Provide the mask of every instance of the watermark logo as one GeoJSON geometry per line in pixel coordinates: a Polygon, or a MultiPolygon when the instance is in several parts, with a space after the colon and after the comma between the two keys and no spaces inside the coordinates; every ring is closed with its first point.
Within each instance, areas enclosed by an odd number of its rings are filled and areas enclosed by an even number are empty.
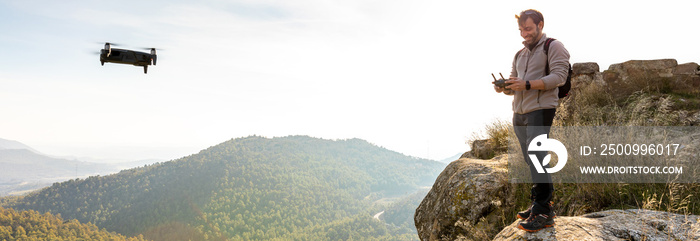
{"type": "Polygon", "coordinates": [[[565,167],[568,157],[568,153],[564,145],[559,141],[555,139],[551,139],[547,138],[547,134],[541,134],[533,139],[530,143],[528,148],[528,152],[533,151],[550,151],[556,154],[558,158],[556,166],[549,168],[545,168],[544,166],[548,165],[551,160],[551,154],[549,153],[541,160],[534,154],[528,154],[534,166],[538,173],[548,173],[554,173],[559,171],[565,167]]]}
{"type": "MultiPolygon", "coordinates": [[[[527,144],[522,144],[516,134],[508,136],[508,177],[514,183],[670,183],[700,183],[700,141],[700,126],[561,126],[552,126],[546,135],[540,133],[529,136],[527,144]]],[[[534,128],[530,131],[539,131],[545,128],[534,128]]]]}

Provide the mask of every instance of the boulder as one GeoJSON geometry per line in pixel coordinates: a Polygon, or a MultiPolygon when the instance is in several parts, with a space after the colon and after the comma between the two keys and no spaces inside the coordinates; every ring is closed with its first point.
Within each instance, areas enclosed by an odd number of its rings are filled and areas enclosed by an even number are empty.
{"type": "Polygon", "coordinates": [[[609,69],[612,70],[620,70],[631,71],[637,70],[660,71],[665,71],[670,69],[674,69],[678,64],[675,59],[659,59],[655,60],[630,60],[622,63],[616,64],[611,65],[609,69]]]}
{"type": "Polygon", "coordinates": [[[700,240],[700,216],[675,214],[666,212],[637,209],[628,210],[609,210],[573,217],[555,217],[555,226],[531,233],[516,228],[520,220],[514,222],[495,236],[494,241],[509,240],[535,240],[539,241],[556,240],[700,240]]]}
{"type": "Polygon", "coordinates": [[[573,72],[573,76],[582,75],[592,75],[598,73],[600,69],[598,64],[594,62],[587,62],[583,63],[577,63],[573,64],[572,68],[573,72]]]}
{"type": "Polygon", "coordinates": [[[678,65],[673,71],[674,77],[670,85],[673,86],[673,90],[680,93],[692,94],[696,94],[700,93],[700,66],[696,63],[687,63],[678,65]]]}
{"type": "Polygon", "coordinates": [[[468,158],[485,159],[489,159],[494,158],[497,154],[506,152],[506,148],[502,147],[497,143],[490,139],[484,139],[480,140],[475,140],[470,144],[471,150],[463,154],[460,158],[468,158]]]}
{"type": "Polygon", "coordinates": [[[700,74],[700,66],[696,63],[692,62],[690,63],[681,64],[677,66],[676,66],[673,72],[673,74],[683,74],[696,75],[700,74]]]}
{"type": "Polygon", "coordinates": [[[678,65],[676,60],[672,59],[662,59],[658,60],[632,60],[622,63],[610,65],[609,69],[603,72],[602,76],[604,85],[608,86],[611,90],[612,95],[616,97],[625,97],[636,91],[650,91],[654,92],[688,94],[694,95],[700,93],[700,75],[697,74],[697,64],[693,63],[678,65]]]}
{"type": "Polygon", "coordinates": [[[676,66],[678,65],[676,59],[660,59],[658,60],[632,60],[617,64],[610,65],[608,70],[617,73],[621,80],[626,81],[629,77],[636,78],[648,78],[671,77],[676,66]]]}
{"type": "Polygon", "coordinates": [[[432,188],[416,210],[414,217],[416,229],[421,240],[455,240],[465,236],[473,236],[479,234],[479,230],[483,230],[493,226],[488,224],[489,215],[501,217],[501,215],[491,214],[506,202],[504,192],[505,186],[509,184],[507,178],[507,155],[501,155],[490,160],[485,160],[462,158],[449,164],[437,178],[432,188]]]}

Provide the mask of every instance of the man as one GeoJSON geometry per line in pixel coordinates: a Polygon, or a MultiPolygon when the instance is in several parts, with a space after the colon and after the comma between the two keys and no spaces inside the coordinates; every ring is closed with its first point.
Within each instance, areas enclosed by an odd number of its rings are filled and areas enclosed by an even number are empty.
{"type": "Polygon", "coordinates": [[[544,17],[539,11],[531,9],[523,11],[517,16],[520,32],[525,47],[516,54],[512,66],[512,72],[505,89],[494,86],[496,92],[514,96],[513,103],[513,125],[522,150],[523,155],[530,168],[533,185],[531,191],[532,205],[525,211],[518,213],[518,217],[525,220],[519,224],[519,228],[530,232],[534,232],[554,225],[554,214],[551,204],[553,189],[550,173],[541,174],[537,172],[532,161],[540,163],[547,152],[531,152],[537,156],[538,160],[530,160],[527,149],[531,140],[542,134],[548,134],[555,115],[555,109],[558,105],[558,87],[564,84],[567,78],[569,69],[569,54],[561,42],[555,40],[550,43],[548,54],[544,53],[544,47],[547,36],[542,32],[544,25],[544,17]],[[548,63],[549,70],[545,69],[548,63]]]}

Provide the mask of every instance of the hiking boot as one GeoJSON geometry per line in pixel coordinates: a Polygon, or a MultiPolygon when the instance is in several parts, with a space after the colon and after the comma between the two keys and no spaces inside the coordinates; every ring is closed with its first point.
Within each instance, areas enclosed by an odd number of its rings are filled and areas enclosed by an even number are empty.
{"type": "MultiPolygon", "coordinates": [[[[545,228],[554,226],[555,223],[552,215],[542,214],[532,214],[523,222],[519,222],[518,228],[524,230],[528,232],[535,232],[545,228]]],[[[554,213],[549,213],[552,214],[554,213]]]]}
{"type": "MultiPolygon", "coordinates": [[[[533,206],[534,205],[530,205],[528,209],[517,213],[517,218],[524,220],[528,218],[530,216],[533,206]]],[[[552,210],[551,212],[553,218],[556,217],[556,213],[553,210],[554,209],[552,200],[551,202],[550,200],[550,210],[552,210]]]]}
{"type": "Polygon", "coordinates": [[[532,209],[533,205],[530,205],[527,210],[523,211],[517,213],[517,218],[524,220],[526,219],[530,216],[532,209]]]}

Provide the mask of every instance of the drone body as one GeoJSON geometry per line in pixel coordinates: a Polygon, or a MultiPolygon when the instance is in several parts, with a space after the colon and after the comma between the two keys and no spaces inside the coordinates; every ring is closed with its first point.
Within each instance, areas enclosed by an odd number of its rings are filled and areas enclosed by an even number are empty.
{"type": "Polygon", "coordinates": [[[144,72],[146,75],[149,65],[156,65],[157,56],[155,48],[150,48],[150,53],[124,49],[112,48],[110,43],[105,43],[104,49],[100,50],[100,61],[103,66],[105,62],[111,63],[126,64],[137,66],[141,66],[144,68],[144,72]]]}

